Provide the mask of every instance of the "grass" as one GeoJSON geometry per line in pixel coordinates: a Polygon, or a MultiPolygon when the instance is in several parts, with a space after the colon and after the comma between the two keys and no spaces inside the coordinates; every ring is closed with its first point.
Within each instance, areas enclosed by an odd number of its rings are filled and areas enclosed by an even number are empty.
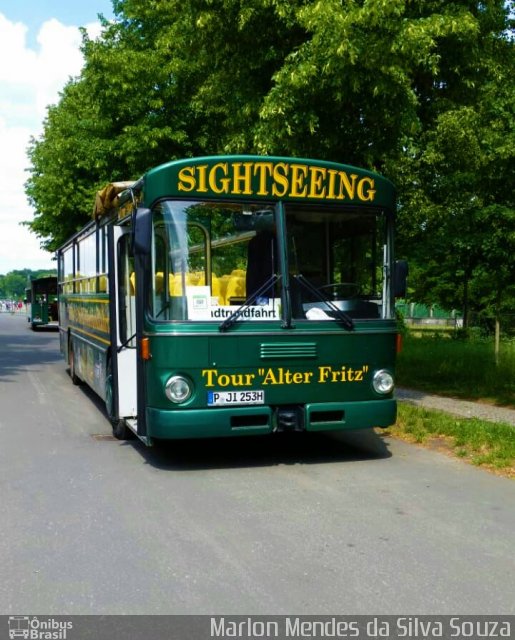
{"type": "Polygon", "coordinates": [[[493,340],[480,339],[468,340],[458,340],[437,334],[414,337],[408,334],[405,338],[403,350],[398,358],[396,376],[398,385],[432,393],[465,399],[479,400],[503,406],[515,406],[515,341],[502,341],[498,363],[495,358],[493,340]]]}
{"type": "MultiPolygon", "coordinates": [[[[499,357],[496,363],[493,340],[481,339],[457,340],[442,332],[429,333],[407,334],[404,339],[404,347],[397,361],[396,379],[398,385],[440,395],[485,402],[515,408],[515,341],[502,341],[499,357]]],[[[515,477],[515,426],[470,418],[459,418],[444,412],[420,408],[399,402],[397,423],[384,433],[431,448],[445,451],[466,461],[509,477],[515,477]]]]}
{"type": "Polygon", "coordinates": [[[396,424],[381,433],[436,449],[446,451],[475,465],[483,467],[509,477],[515,477],[515,428],[507,424],[489,422],[473,418],[459,418],[440,411],[422,409],[400,402],[398,408],[398,416],[396,424]]]}

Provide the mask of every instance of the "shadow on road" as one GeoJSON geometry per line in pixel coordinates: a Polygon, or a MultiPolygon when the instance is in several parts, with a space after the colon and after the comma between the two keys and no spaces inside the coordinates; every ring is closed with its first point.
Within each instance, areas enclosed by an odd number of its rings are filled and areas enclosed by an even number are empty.
{"type": "Polygon", "coordinates": [[[124,447],[132,447],[139,452],[145,463],[161,470],[184,471],[283,465],[295,465],[361,461],[365,460],[386,459],[391,457],[387,442],[372,429],[326,433],[301,432],[281,433],[258,436],[249,436],[201,439],[156,441],[153,447],[147,447],[136,438],[126,441],[111,440],[109,436],[111,429],[104,403],[97,394],[86,385],[81,385],[79,388],[106,418],[106,431],[97,439],[124,447]]]}
{"type": "Polygon", "coordinates": [[[358,431],[333,433],[282,433],[259,436],[247,436],[231,438],[161,441],[151,448],[147,448],[138,441],[132,441],[147,463],[161,470],[184,471],[207,469],[285,465],[299,465],[357,461],[372,459],[382,459],[391,457],[387,443],[371,429],[358,431]]]}
{"type": "MultiPolygon", "coordinates": [[[[371,429],[348,432],[318,433],[286,433],[228,438],[161,441],[149,449],[137,439],[125,442],[113,440],[112,444],[125,447],[132,447],[140,453],[144,463],[161,470],[184,471],[207,469],[330,463],[390,458],[390,454],[387,443],[371,429]]],[[[2,323],[0,327],[0,382],[13,382],[19,373],[29,368],[37,375],[39,367],[62,360],[63,370],[66,366],[60,354],[58,336],[53,328],[41,328],[34,332],[28,327],[24,330],[22,318],[2,323]]],[[[80,389],[105,417],[106,424],[102,434],[93,434],[106,442],[110,441],[111,427],[106,414],[104,402],[86,385],[80,385],[80,389]]]]}
{"type": "Polygon", "coordinates": [[[25,326],[20,318],[15,318],[17,332],[11,332],[9,324],[5,323],[0,327],[0,382],[13,382],[19,371],[23,370],[29,367],[37,374],[38,367],[60,360],[58,333],[54,327],[45,327],[33,332],[27,324],[26,331],[21,332],[20,328],[25,326]]]}
{"type": "Polygon", "coordinates": [[[342,432],[323,433],[303,432],[279,433],[260,436],[249,436],[201,439],[158,441],[151,447],[147,447],[135,437],[126,441],[120,441],[110,437],[111,429],[104,402],[94,391],[84,384],[77,388],[92,402],[105,417],[106,425],[105,433],[94,435],[99,440],[124,447],[132,447],[140,454],[145,463],[157,469],[180,472],[184,471],[286,465],[300,465],[384,459],[391,457],[387,441],[371,429],[342,432]]]}

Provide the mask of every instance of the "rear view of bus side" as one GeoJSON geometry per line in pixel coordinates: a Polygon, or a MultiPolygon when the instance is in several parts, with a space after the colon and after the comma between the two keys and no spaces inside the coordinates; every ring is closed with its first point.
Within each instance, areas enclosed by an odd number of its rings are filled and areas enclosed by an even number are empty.
{"type": "Polygon", "coordinates": [[[103,398],[116,436],[123,439],[134,433],[149,445],[156,439],[230,436],[288,430],[313,431],[386,427],[396,420],[396,404],[393,396],[397,331],[393,298],[405,288],[405,265],[393,261],[395,198],[393,185],[378,174],[349,166],[315,160],[252,156],[218,156],[174,161],[153,169],[136,182],[111,184],[97,195],[94,220],[59,249],[60,345],[74,382],[86,382],[103,398]]]}
{"type": "Polygon", "coordinates": [[[35,278],[30,281],[30,285],[25,291],[25,300],[27,312],[27,320],[32,330],[36,330],[40,327],[52,327],[57,328],[58,324],[58,309],[57,280],[57,276],[43,276],[45,277],[35,278]]]}

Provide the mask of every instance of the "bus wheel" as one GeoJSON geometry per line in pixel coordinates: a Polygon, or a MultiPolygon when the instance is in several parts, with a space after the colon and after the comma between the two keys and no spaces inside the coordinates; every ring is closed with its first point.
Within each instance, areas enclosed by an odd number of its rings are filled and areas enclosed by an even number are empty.
{"type": "Polygon", "coordinates": [[[71,380],[74,385],[81,385],[81,379],[77,376],[76,371],[75,356],[72,343],[70,340],[69,349],[69,362],[70,366],[69,368],[71,380]]]}
{"type": "Polygon", "coordinates": [[[116,420],[111,420],[113,434],[117,439],[122,440],[129,440],[134,438],[134,434],[130,428],[128,428],[124,419],[118,419],[116,420]]]}
{"type": "Polygon", "coordinates": [[[116,416],[114,404],[113,379],[111,361],[109,361],[108,364],[106,374],[105,397],[106,411],[112,426],[113,435],[118,439],[123,440],[133,439],[133,431],[127,427],[125,420],[116,416]]]}

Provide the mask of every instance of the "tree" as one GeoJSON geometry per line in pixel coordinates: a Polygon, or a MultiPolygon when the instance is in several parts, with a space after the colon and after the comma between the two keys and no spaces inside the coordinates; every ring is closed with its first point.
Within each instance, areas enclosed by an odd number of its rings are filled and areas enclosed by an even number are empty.
{"type": "Polygon", "coordinates": [[[265,1],[194,2],[125,0],[113,3],[118,22],[105,25],[102,38],[96,41],[84,37],[83,49],[86,62],[80,77],[71,81],[63,92],[59,104],[49,110],[41,140],[32,140],[29,152],[32,167],[26,190],[35,211],[35,218],[28,226],[43,238],[46,249],[54,249],[88,220],[95,190],[110,181],[136,179],[149,168],[174,158],[231,151],[252,151],[252,125],[257,119],[262,96],[270,87],[273,73],[293,46],[300,40],[300,28],[289,29],[265,1]]]}
{"type": "Polygon", "coordinates": [[[513,305],[515,274],[515,205],[512,186],[515,146],[515,90],[511,79],[515,71],[513,42],[501,36],[475,60],[482,79],[463,91],[460,104],[457,99],[436,117],[435,124],[410,141],[406,159],[399,161],[394,169],[402,189],[401,202],[402,249],[411,255],[413,261],[423,267],[418,270],[418,277],[412,282],[414,299],[427,302],[437,302],[448,309],[462,308],[466,326],[470,312],[488,308],[498,319],[503,310],[513,305]]]}
{"type": "MultiPolygon", "coordinates": [[[[495,214],[501,206],[505,225],[513,206],[505,186],[513,159],[513,40],[509,34],[514,2],[458,0],[198,0],[114,0],[115,23],[106,24],[99,40],[84,39],[85,69],[64,90],[59,104],[49,110],[42,139],[32,141],[29,152],[32,168],[26,190],[36,211],[30,226],[52,250],[88,219],[95,190],[107,181],[136,179],[152,166],[179,157],[207,154],[250,152],[319,157],[377,169],[399,185],[399,250],[412,261],[420,280],[412,282],[417,296],[467,308],[476,273],[488,271],[477,224],[490,225],[484,237],[494,237],[495,214]]],[[[501,279],[495,288],[503,292],[501,279]]]]}
{"type": "Polygon", "coordinates": [[[57,275],[57,270],[41,270],[33,271],[29,269],[24,269],[20,270],[14,270],[4,275],[0,275],[0,299],[24,299],[25,291],[29,283],[30,279],[33,279],[50,275],[57,275]]]}
{"type": "MultiPolygon", "coordinates": [[[[310,155],[316,153],[327,157],[382,170],[386,158],[399,151],[403,142],[424,125],[424,120],[431,117],[424,99],[425,89],[437,83],[446,62],[440,51],[460,40],[464,43],[473,39],[476,31],[475,20],[464,3],[428,2],[408,2],[404,0],[375,0],[367,2],[328,0],[324,2],[306,2],[296,15],[308,34],[301,46],[290,53],[281,69],[274,77],[275,85],[265,98],[258,144],[263,151],[275,151],[286,147],[294,153],[310,155]]],[[[464,50],[457,66],[463,66],[464,50]]]]}

